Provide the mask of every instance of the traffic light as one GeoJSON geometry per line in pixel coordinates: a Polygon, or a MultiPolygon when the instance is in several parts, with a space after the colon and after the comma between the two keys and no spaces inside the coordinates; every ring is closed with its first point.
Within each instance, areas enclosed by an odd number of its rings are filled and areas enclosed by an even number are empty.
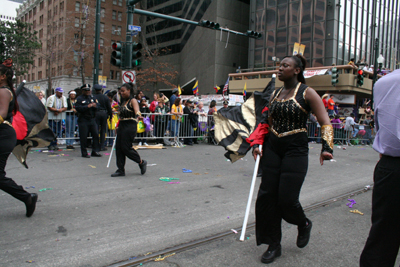
{"type": "Polygon", "coordinates": [[[142,64],[142,63],[141,59],[136,59],[138,60],[135,60],[133,65],[137,67],[138,68],[140,68],[142,64]]]}
{"type": "Polygon", "coordinates": [[[338,71],[336,67],[333,67],[331,70],[332,73],[331,76],[332,85],[335,86],[336,86],[336,85],[338,82],[338,71]]]}
{"type": "Polygon", "coordinates": [[[141,1],[139,0],[127,0],[127,5],[129,6],[133,6],[137,3],[141,1]]]}
{"type": "Polygon", "coordinates": [[[203,27],[209,28],[217,30],[220,28],[220,24],[218,23],[216,23],[211,21],[205,20],[203,20],[199,22],[199,25],[203,27]]]}
{"type": "Polygon", "coordinates": [[[251,30],[248,30],[246,33],[247,36],[249,37],[258,39],[262,37],[262,34],[251,30]]]}
{"type": "Polygon", "coordinates": [[[363,70],[359,69],[361,70],[358,70],[357,77],[357,86],[362,86],[364,82],[363,70]]]}
{"type": "Polygon", "coordinates": [[[111,55],[111,64],[118,67],[123,68],[124,68],[125,64],[124,63],[124,57],[125,47],[123,44],[119,43],[113,43],[112,45],[112,49],[114,50],[111,55]]]}

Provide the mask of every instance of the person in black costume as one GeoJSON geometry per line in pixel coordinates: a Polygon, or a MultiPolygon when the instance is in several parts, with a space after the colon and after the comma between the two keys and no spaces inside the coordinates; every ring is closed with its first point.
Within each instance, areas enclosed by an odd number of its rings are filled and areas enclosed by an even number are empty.
{"type": "MultiPolygon", "coordinates": [[[[185,102],[185,106],[183,110],[183,113],[187,115],[184,122],[184,127],[181,127],[185,130],[184,136],[188,137],[192,137],[194,134],[194,127],[196,127],[198,123],[197,116],[197,111],[194,111],[193,107],[192,106],[193,102],[189,99],[185,102]]],[[[192,146],[194,144],[192,143],[197,143],[197,138],[185,138],[184,140],[184,144],[192,146]]]]}
{"type": "Polygon", "coordinates": [[[126,157],[139,164],[142,176],[146,171],[147,161],[142,159],[136,150],[132,146],[134,140],[137,132],[137,124],[138,120],[142,120],[143,118],[139,109],[139,105],[137,101],[134,97],[133,88],[133,83],[127,83],[122,85],[120,90],[121,98],[121,103],[119,112],[119,116],[120,120],[117,130],[116,145],[115,143],[116,153],[116,161],[118,169],[111,177],[125,176],[125,167],[126,157]]]}
{"type": "Polygon", "coordinates": [[[100,136],[99,144],[101,152],[102,151],[106,151],[105,144],[105,138],[108,125],[107,122],[107,118],[112,118],[112,111],[110,101],[108,97],[101,92],[102,88],[102,86],[98,84],[96,84],[95,86],[94,84],[95,93],[93,96],[95,100],[96,98],[97,103],[97,107],[96,118],[95,116],[96,123],[99,128],[100,136]]]}
{"type": "Polygon", "coordinates": [[[333,129],[320,97],[315,90],[305,85],[305,80],[303,74],[306,64],[305,60],[301,55],[284,57],[281,62],[277,76],[285,85],[279,89],[275,90],[270,99],[269,106],[269,113],[267,117],[269,128],[269,136],[265,136],[262,153],[256,145],[253,151],[254,157],[261,154],[262,178],[256,203],[256,233],[257,245],[268,244],[268,250],[262,255],[261,262],[270,264],[277,257],[281,256],[281,240],[282,236],[281,225],[282,219],[290,223],[298,226],[297,246],[301,248],[305,247],[309,241],[312,223],[305,215],[304,211],[299,201],[300,190],[305,178],[308,167],[308,142],[306,124],[309,114],[312,110],[316,115],[321,126],[323,142],[320,158],[320,163],[333,158],[333,129]]]}
{"type": "Polygon", "coordinates": [[[14,74],[12,68],[12,59],[7,59],[4,63],[0,64],[0,189],[21,201],[25,203],[26,207],[26,216],[31,217],[35,210],[38,195],[34,193],[29,193],[24,190],[22,186],[18,185],[10,178],[6,177],[5,167],[9,156],[13,150],[17,142],[16,133],[12,125],[12,119],[13,113],[17,112],[18,108],[18,105],[15,92],[14,92],[12,80],[14,74]]]}
{"type": "Polygon", "coordinates": [[[82,157],[87,158],[91,158],[87,151],[87,138],[89,131],[91,134],[93,139],[92,146],[93,147],[91,155],[93,157],[99,157],[103,156],[99,152],[99,143],[98,128],[96,123],[95,118],[97,107],[97,103],[91,94],[89,84],[84,84],[81,88],[83,93],[77,99],[75,107],[79,114],[78,117],[78,123],[80,139],[81,153],[82,157]]]}

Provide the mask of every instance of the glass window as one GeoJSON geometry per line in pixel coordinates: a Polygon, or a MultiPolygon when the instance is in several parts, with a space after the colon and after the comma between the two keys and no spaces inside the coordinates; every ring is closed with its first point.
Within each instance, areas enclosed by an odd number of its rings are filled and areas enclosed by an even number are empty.
{"type": "Polygon", "coordinates": [[[102,38],[100,38],[99,42],[100,46],[104,46],[104,39],[102,38]]]}
{"type": "Polygon", "coordinates": [[[321,58],[325,56],[325,41],[321,40],[322,41],[317,41],[313,43],[313,53],[312,57],[315,58],[321,58]]]}
{"type": "Polygon", "coordinates": [[[301,23],[307,23],[312,22],[312,16],[313,18],[312,9],[312,1],[310,0],[303,0],[302,5],[302,18],[301,23]]]}
{"type": "Polygon", "coordinates": [[[105,16],[105,8],[101,8],[101,17],[104,18],[105,16]]]}
{"type": "Polygon", "coordinates": [[[299,9],[300,4],[298,2],[296,3],[291,3],[289,9],[289,26],[295,26],[299,24],[300,12],[300,7],[299,9]]]}
{"type": "Polygon", "coordinates": [[[285,5],[283,5],[278,7],[278,21],[277,26],[278,28],[287,27],[287,6],[285,5]]]}
{"type": "Polygon", "coordinates": [[[120,80],[121,76],[119,75],[121,75],[120,71],[115,71],[116,75],[116,80],[120,80]]]}
{"type": "Polygon", "coordinates": [[[287,43],[287,32],[286,28],[282,28],[284,29],[278,29],[277,31],[277,35],[276,39],[277,43],[276,42],[277,47],[279,45],[286,45],[287,43]]]}
{"type": "Polygon", "coordinates": [[[285,46],[277,46],[276,49],[276,57],[280,59],[281,60],[286,56],[288,55],[287,49],[287,45],[283,45],[285,46]]]}
{"type": "Polygon", "coordinates": [[[122,0],[118,0],[118,5],[121,6],[122,6],[122,2],[124,2],[122,0]]]}
{"type": "Polygon", "coordinates": [[[117,13],[114,9],[112,12],[112,19],[115,20],[116,20],[116,15],[117,13]]]}
{"type": "Polygon", "coordinates": [[[275,57],[275,51],[274,47],[269,47],[265,49],[265,61],[268,65],[273,66],[273,62],[272,57],[275,57]]]}
{"type": "Polygon", "coordinates": [[[122,21],[122,12],[118,12],[118,21],[122,21]]]}
{"type": "Polygon", "coordinates": [[[259,38],[261,39],[256,39],[255,42],[255,49],[262,48],[264,47],[264,38],[259,38]]]}
{"type": "Polygon", "coordinates": [[[297,27],[292,27],[290,28],[289,29],[289,41],[288,43],[292,44],[296,42],[299,42],[299,28],[297,27]]]}
{"type": "Polygon", "coordinates": [[[75,27],[79,27],[80,22],[79,24],[79,18],[75,18],[75,27]]]}
{"type": "Polygon", "coordinates": [[[314,6],[314,21],[322,21],[326,19],[326,1],[320,0],[316,0],[314,6]]]}
{"type": "Polygon", "coordinates": [[[116,34],[116,26],[114,25],[112,25],[112,34],[116,34]]]}
{"type": "Polygon", "coordinates": [[[308,42],[312,41],[311,40],[312,34],[312,29],[311,24],[305,25],[302,24],[301,29],[301,43],[308,42]]]}
{"type": "Polygon", "coordinates": [[[113,0],[113,5],[117,5],[117,0],[113,0]]]}
{"type": "Polygon", "coordinates": [[[265,10],[265,0],[257,0],[256,3],[256,10],[265,10]]]}
{"type": "Polygon", "coordinates": [[[263,11],[258,11],[255,13],[256,19],[256,21],[255,30],[259,32],[264,33],[265,31],[265,10],[261,10],[263,11]]]}
{"type": "Polygon", "coordinates": [[[266,24],[267,30],[275,30],[276,26],[276,9],[275,7],[273,8],[268,8],[266,11],[266,24]]]}
{"type": "Polygon", "coordinates": [[[75,5],[75,11],[78,12],[80,11],[80,2],[76,2],[75,5]]]}
{"type": "Polygon", "coordinates": [[[255,67],[261,67],[263,63],[263,49],[257,49],[256,51],[255,49],[254,55],[254,59],[255,67]]]}
{"type": "Polygon", "coordinates": [[[324,66],[324,58],[320,58],[318,59],[314,59],[312,64],[314,64],[311,66],[316,67],[320,67],[324,66]]]}
{"type": "Polygon", "coordinates": [[[104,23],[100,23],[100,32],[104,32],[105,24],[104,23]]]}
{"type": "Polygon", "coordinates": [[[274,47],[275,45],[275,32],[277,31],[273,30],[275,31],[268,31],[266,35],[266,47],[274,47]]]}
{"type": "Polygon", "coordinates": [[[314,25],[314,40],[323,39],[325,39],[325,23],[323,22],[315,22],[314,25]]]}

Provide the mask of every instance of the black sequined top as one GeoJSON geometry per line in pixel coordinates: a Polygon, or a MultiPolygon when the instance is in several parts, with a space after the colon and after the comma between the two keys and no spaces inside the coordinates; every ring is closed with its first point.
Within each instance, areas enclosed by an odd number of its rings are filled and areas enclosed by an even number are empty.
{"type": "Polygon", "coordinates": [[[271,130],[277,137],[282,137],[294,134],[301,132],[307,132],[306,125],[309,114],[311,109],[308,103],[306,103],[305,96],[308,86],[299,82],[294,93],[293,97],[285,100],[278,100],[277,98],[283,89],[282,87],[274,92],[272,96],[273,98],[269,109],[272,120],[272,125],[271,130]]]}
{"type": "Polygon", "coordinates": [[[126,104],[121,106],[119,110],[119,117],[121,120],[128,119],[135,119],[135,114],[134,110],[130,105],[132,98],[131,98],[126,102],[125,102],[126,104]]]}

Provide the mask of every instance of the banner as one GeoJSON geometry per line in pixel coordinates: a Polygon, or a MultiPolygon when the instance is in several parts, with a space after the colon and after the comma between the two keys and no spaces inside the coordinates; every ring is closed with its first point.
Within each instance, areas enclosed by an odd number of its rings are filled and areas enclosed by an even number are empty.
{"type": "Polygon", "coordinates": [[[305,78],[309,78],[317,75],[325,75],[328,70],[329,69],[324,69],[320,70],[305,70],[304,72],[304,76],[305,78]]]}
{"type": "Polygon", "coordinates": [[[297,55],[299,52],[300,44],[296,42],[295,41],[293,51],[293,55],[297,55]]]}

